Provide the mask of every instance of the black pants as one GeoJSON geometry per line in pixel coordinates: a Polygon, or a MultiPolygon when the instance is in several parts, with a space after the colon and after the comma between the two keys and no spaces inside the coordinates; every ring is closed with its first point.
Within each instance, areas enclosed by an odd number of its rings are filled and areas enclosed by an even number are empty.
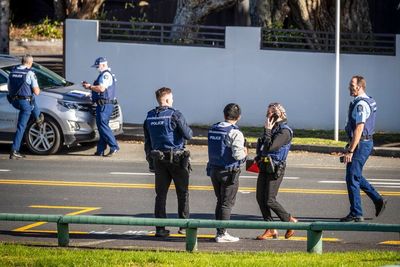
{"type": "Polygon", "coordinates": [[[167,195],[172,179],[175,185],[178,203],[178,218],[189,218],[189,194],[188,190],[189,182],[189,170],[182,168],[178,163],[170,163],[169,161],[159,160],[155,160],[154,164],[155,170],[155,189],[156,193],[155,204],[155,208],[154,213],[156,218],[167,218],[166,211],[166,203],[167,195]]]}
{"type": "MultiPolygon", "coordinates": [[[[230,219],[232,207],[234,206],[239,186],[239,179],[232,180],[232,173],[226,170],[216,169],[212,168],[210,174],[215,194],[217,198],[217,202],[215,210],[215,220],[228,220],[230,219]]],[[[217,228],[217,234],[221,235],[225,233],[225,228],[217,228]]]]}
{"type": "Polygon", "coordinates": [[[286,222],[290,220],[290,214],[282,207],[280,203],[277,202],[276,197],[278,193],[280,185],[284,177],[277,178],[276,180],[273,178],[274,174],[270,174],[265,172],[260,172],[258,176],[257,182],[256,195],[257,201],[264,219],[266,221],[272,221],[273,219],[271,213],[271,209],[279,217],[281,221],[285,221],[286,222]]]}

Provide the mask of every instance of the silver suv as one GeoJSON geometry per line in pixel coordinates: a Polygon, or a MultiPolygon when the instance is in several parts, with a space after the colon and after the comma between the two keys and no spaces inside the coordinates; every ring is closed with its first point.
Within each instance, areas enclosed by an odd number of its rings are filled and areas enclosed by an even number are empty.
{"type": "MultiPolygon", "coordinates": [[[[80,143],[96,141],[99,137],[95,121],[95,105],[92,104],[89,91],[84,89],[80,86],[67,81],[60,76],[46,68],[34,62],[32,69],[36,74],[41,92],[35,99],[41,111],[44,115],[45,120],[42,126],[38,128],[33,120],[29,120],[24,139],[27,146],[32,153],[44,155],[56,153],[62,145],[71,146],[80,143]]],[[[18,111],[7,101],[8,87],[8,75],[13,68],[20,64],[20,59],[12,56],[0,54],[0,142],[11,143],[16,129],[18,117],[18,111]]],[[[115,135],[122,134],[122,113],[120,105],[116,103],[109,124],[115,135]]]]}

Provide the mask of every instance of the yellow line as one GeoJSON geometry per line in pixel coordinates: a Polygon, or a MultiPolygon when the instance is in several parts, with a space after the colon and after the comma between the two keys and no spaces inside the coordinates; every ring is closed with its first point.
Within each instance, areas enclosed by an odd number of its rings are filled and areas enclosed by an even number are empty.
{"type": "MultiPolygon", "coordinates": [[[[57,181],[35,180],[14,180],[0,179],[0,184],[30,185],[43,186],[60,186],[83,187],[91,187],[114,188],[125,188],[148,189],[154,189],[154,184],[142,184],[120,183],[87,182],[77,182],[57,181]]],[[[315,189],[293,188],[282,188],[278,191],[281,193],[289,193],[312,194],[320,194],[343,195],[347,195],[347,190],[321,189],[315,189]]],[[[189,190],[202,191],[213,191],[213,186],[189,186],[189,190]]],[[[392,191],[380,191],[381,194],[385,196],[400,196],[400,192],[392,191]]],[[[251,187],[240,187],[238,190],[248,192],[255,192],[257,188],[251,187]]]]}
{"type": "Polygon", "coordinates": [[[36,208],[53,209],[75,209],[79,210],[86,209],[84,210],[88,209],[93,210],[100,209],[100,207],[87,207],[69,206],[56,206],[38,205],[31,205],[30,208],[36,208]]]}
{"type": "Polygon", "coordinates": [[[378,244],[389,245],[394,245],[398,246],[400,245],[400,241],[398,240],[389,240],[387,241],[381,242],[378,244]]]}
{"type": "MultiPolygon", "coordinates": [[[[31,233],[57,233],[57,231],[53,230],[28,230],[24,232],[31,233]]],[[[206,239],[212,239],[216,236],[215,235],[207,234],[201,234],[197,235],[197,238],[206,239]]],[[[307,237],[292,237],[287,241],[307,241],[307,237]]],[[[339,242],[342,240],[335,238],[322,238],[323,241],[328,242],[339,242]]],[[[87,235],[91,234],[88,232],[72,231],[68,232],[71,234],[76,234],[87,235]]],[[[179,234],[170,234],[170,237],[180,237],[185,238],[185,235],[179,234]]],[[[283,237],[284,236],[279,236],[277,240],[288,240],[283,237]]],[[[152,233],[151,234],[143,235],[146,236],[153,236],[156,234],[152,233]]],[[[275,240],[271,238],[264,241],[273,240],[275,240]]],[[[394,242],[396,241],[392,241],[390,242],[394,242]]],[[[391,241],[386,241],[389,242],[391,241]]]]}
{"type": "MultiPolygon", "coordinates": [[[[28,207],[35,208],[55,209],[80,209],[80,210],[66,214],[67,215],[76,215],[100,209],[99,207],[81,207],[61,206],[55,206],[37,205],[32,205],[28,207]]],[[[13,230],[11,231],[20,232],[25,232],[35,227],[37,227],[48,223],[46,222],[37,222],[32,224],[30,224],[13,230]]]]}

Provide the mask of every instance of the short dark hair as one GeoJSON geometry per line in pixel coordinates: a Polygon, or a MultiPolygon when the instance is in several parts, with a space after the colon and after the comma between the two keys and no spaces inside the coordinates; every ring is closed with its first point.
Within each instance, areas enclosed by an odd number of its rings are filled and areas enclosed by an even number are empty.
{"type": "Polygon", "coordinates": [[[161,87],[163,88],[158,89],[155,93],[157,101],[160,103],[162,97],[168,94],[172,93],[172,89],[165,87],[161,87]]]}
{"type": "Polygon", "coordinates": [[[226,120],[238,120],[241,114],[241,109],[239,105],[235,103],[231,103],[227,105],[226,105],[223,111],[224,112],[224,116],[226,120]]]}

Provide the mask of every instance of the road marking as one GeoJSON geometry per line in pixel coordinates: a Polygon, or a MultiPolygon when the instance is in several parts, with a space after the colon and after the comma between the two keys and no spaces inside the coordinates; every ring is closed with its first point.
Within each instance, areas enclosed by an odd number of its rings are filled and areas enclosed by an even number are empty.
{"type": "MultiPolygon", "coordinates": [[[[250,176],[242,175],[244,176],[240,176],[240,178],[251,179],[256,179],[259,177],[257,176],[250,176]]],[[[287,180],[297,180],[301,178],[299,177],[286,177],[286,176],[282,179],[287,180]]]]}
{"type": "MultiPolygon", "coordinates": [[[[377,185],[399,185],[400,187],[400,182],[395,183],[387,182],[370,182],[370,184],[377,185]]],[[[321,180],[323,181],[318,181],[318,183],[323,183],[340,184],[344,184],[347,182],[345,181],[335,181],[321,180]]]]}
{"type": "MultiPolygon", "coordinates": [[[[88,187],[111,188],[123,188],[146,189],[154,189],[154,184],[143,184],[121,183],[88,182],[76,182],[58,181],[36,180],[16,180],[0,179],[0,184],[26,185],[45,186],[58,186],[81,187],[88,187]]],[[[323,189],[316,189],[294,188],[280,188],[279,191],[281,193],[292,193],[315,194],[348,195],[347,190],[323,189]]],[[[214,191],[213,186],[197,186],[193,185],[188,187],[190,190],[199,191],[214,191]]],[[[400,191],[381,191],[380,194],[387,196],[400,196],[400,191]]],[[[239,190],[244,191],[255,192],[257,188],[251,187],[240,187],[239,190]]],[[[171,184],[171,189],[175,188],[171,184]]]]}
{"type": "Polygon", "coordinates": [[[394,245],[398,246],[400,245],[400,241],[398,240],[387,240],[389,241],[384,241],[379,243],[379,244],[386,245],[394,245]]]}
{"type": "Polygon", "coordinates": [[[0,172],[8,172],[12,170],[6,169],[0,169],[0,172]]]}
{"type": "Polygon", "coordinates": [[[153,173],[144,173],[128,172],[110,172],[111,175],[141,175],[152,176],[155,174],[153,173]]]}
{"type": "MultiPolygon", "coordinates": [[[[28,207],[34,208],[51,209],[76,209],[79,211],[72,212],[65,215],[76,215],[81,214],[95,210],[101,209],[98,207],[86,207],[66,206],[57,206],[39,205],[32,205],[28,207]]],[[[36,227],[46,224],[48,223],[46,222],[37,222],[32,224],[30,224],[13,230],[11,231],[20,232],[25,232],[30,229],[36,227]]],[[[37,231],[41,231],[39,230],[34,230],[37,231]]]]}
{"type": "MultiPolygon", "coordinates": [[[[146,234],[140,233],[139,234],[133,233],[137,231],[129,231],[128,232],[120,233],[115,233],[109,232],[105,233],[105,234],[109,235],[121,235],[144,236],[155,236],[155,231],[138,231],[139,232],[147,232],[146,234]]],[[[285,239],[284,236],[278,236],[278,238],[276,239],[266,239],[271,241],[275,240],[296,241],[307,241],[307,237],[295,236],[294,236],[289,239],[285,239]]],[[[55,234],[58,232],[55,230],[27,230],[26,233],[48,233],[55,234]]],[[[68,232],[71,234],[86,235],[92,234],[94,235],[98,234],[101,235],[105,235],[101,232],[87,232],[72,231],[68,232]]],[[[199,234],[198,233],[197,238],[206,239],[214,239],[216,235],[210,234],[199,234]]],[[[323,241],[328,242],[339,242],[343,240],[336,238],[335,238],[322,238],[323,241]]],[[[181,234],[170,234],[170,237],[186,238],[186,236],[181,234]]],[[[386,241],[389,242],[397,242],[395,241],[386,241]]],[[[244,238],[242,239],[246,239],[248,238],[244,238]]],[[[78,245],[81,244],[80,242],[78,245]]],[[[111,238],[110,241],[112,240],[111,238]]]]}

